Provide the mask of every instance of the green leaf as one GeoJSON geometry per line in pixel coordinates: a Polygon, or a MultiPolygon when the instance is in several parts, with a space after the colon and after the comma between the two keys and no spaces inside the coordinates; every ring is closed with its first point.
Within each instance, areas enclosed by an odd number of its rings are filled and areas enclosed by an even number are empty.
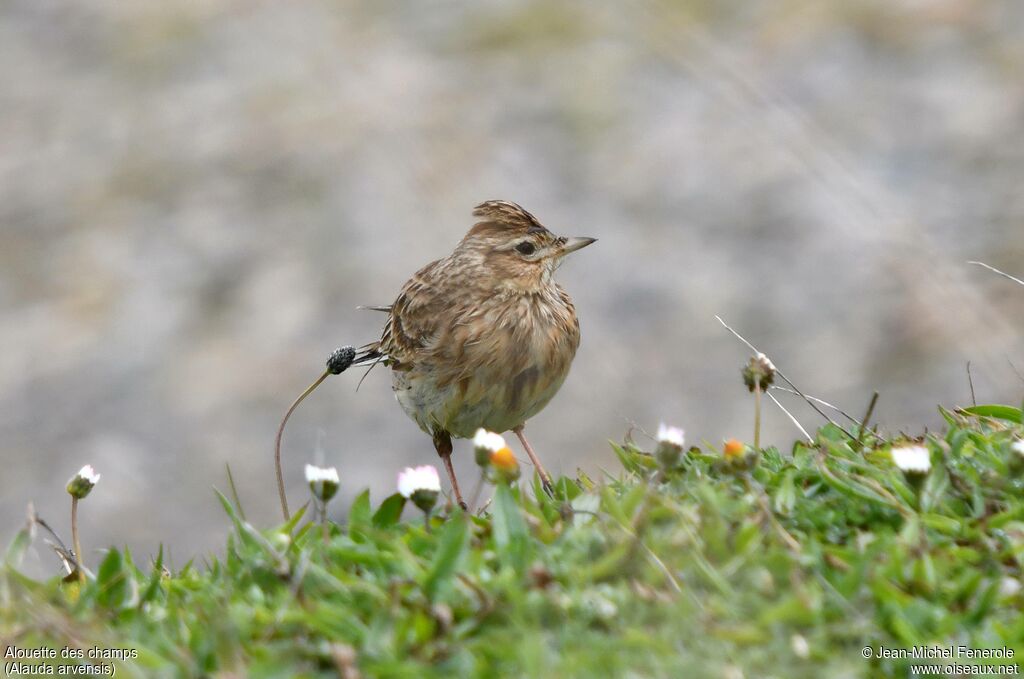
{"type": "Polygon", "coordinates": [[[773,504],[776,511],[783,515],[788,515],[792,513],[797,501],[796,492],[794,481],[795,473],[795,469],[788,469],[783,475],[782,480],[773,495],[773,504]]]}
{"type": "Polygon", "coordinates": [[[309,502],[307,502],[291,515],[290,519],[286,522],[282,528],[283,531],[287,533],[292,533],[307,511],[309,506],[309,502]]]}
{"type": "Polygon", "coordinates": [[[371,514],[372,510],[370,500],[369,491],[367,488],[356,497],[350,509],[348,518],[350,534],[354,532],[364,532],[371,524],[371,514]]]}
{"type": "Polygon", "coordinates": [[[528,535],[525,522],[508,485],[500,484],[496,490],[494,498],[494,508],[492,514],[492,526],[494,538],[499,556],[506,565],[510,565],[518,572],[522,572],[525,566],[527,541],[528,535]]]}
{"type": "Polygon", "coordinates": [[[945,534],[953,536],[960,534],[963,530],[963,526],[962,521],[954,518],[932,513],[927,513],[920,516],[921,522],[926,526],[945,534]]]}
{"type": "Polygon", "coordinates": [[[921,493],[920,504],[922,512],[930,512],[939,505],[942,500],[949,485],[949,480],[948,475],[944,466],[938,465],[932,469],[925,482],[921,493]]]}
{"type": "Polygon", "coordinates": [[[455,512],[448,520],[439,539],[439,544],[431,568],[426,577],[423,587],[428,598],[432,601],[436,600],[450,584],[455,574],[468,542],[468,534],[464,515],[460,512],[455,512]]]}
{"type": "Polygon", "coordinates": [[[958,423],[957,416],[953,413],[943,407],[939,406],[939,411],[941,415],[948,425],[953,428],[957,427],[958,423]]]}
{"type": "Polygon", "coordinates": [[[101,563],[97,572],[96,583],[98,589],[97,601],[100,605],[114,610],[134,606],[137,602],[137,587],[135,581],[125,563],[121,551],[111,548],[101,563]]]}
{"type": "Polygon", "coordinates": [[[615,442],[609,441],[612,448],[618,457],[623,466],[628,472],[640,475],[652,470],[657,469],[658,464],[653,456],[637,449],[630,445],[624,447],[617,444],[615,442]]]}
{"type": "Polygon", "coordinates": [[[230,502],[220,491],[215,488],[215,492],[223,507],[231,519],[242,542],[247,545],[254,545],[276,561],[276,566],[282,569],[288,564],[284,558],[266,538],[249,523],[241,519],[230,502]]]}
{"type": "Polygon", "coordinates": [[[996,603],[998,598],[999,588],[999,583],[998,579],[992,579],[977,598],[974,605],[967,615],[967,619],[974,624],[980,623],[996,603]]]}
{"type": "Polygon", "coordinates": [[[641,468],[632,454],[626,452],[625,449],[614,442],[609,441],[610,445],[626,471],[632,473],[639,473],[641,468]]]}
{"type": "Polygon", "coordinates": [[[163,544],[161,543],[159,547],[158,554],[153,566],[151,575],[146,587],[139,601],[139,606],[152,600],[157,592],[163,573],[163,544]]]}
{"type": "Polygon", "coordinates": [[[404,508],[406,500],[401,494],[395,493],[384,500],[384,501],[372,517],[372,522],[375,527],[383,529],[392,527],[398,523],[404,508]]]}
{"type": "Polygon", "coordinates": [[[1013,422],[1019,424],[1024,420],[1021,409],[1006,405],[990,404],[962,408],[961,410],[966,413],[977,416],[986,417],[1013,422]]]}
{"type": "Polygon", "coordinates": [[[583,492],[580,486],[575,481],[568,477],[562,475],[555,483],[555,496],[558,500],[571,502],[573,500],[583,492]]]}
{"type": "Polygon", "coordinates": [[[856,481],[856,477],[852,474],[848,474],[841,478],[830,471],[824,461],[818,460],[817,467],[823,480],[834,489],[846,495],[879,504],[897,510],[901,509],[896,503],[881,495],[874,490],[856,481]]]}
{"type": "Polygon", "coordinates": [[[20,565],[25,554],[31,542],[31,525],[26,525],[18,531],[7,548],[5,556],[5,564],[12,568],[16,568],[20,565]]]}

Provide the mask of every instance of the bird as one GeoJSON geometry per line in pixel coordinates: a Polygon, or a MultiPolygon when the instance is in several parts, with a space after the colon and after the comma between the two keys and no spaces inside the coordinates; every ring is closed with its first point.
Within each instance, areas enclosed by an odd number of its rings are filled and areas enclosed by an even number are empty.
{"type": "Polygon", "coordinates": [[[457,503],[466,508],[451,461],[453,438],[472,438],[479,429],[500,433],[514,431],[550,494],[553,482],[524,434],[525,424],[551,401],[567,377],[580,342],[580,326],[572,299],[553,277],[566,256],[594,243],[595,237],[558,237],[519,204],[503,200],[489,200],[474,207],[475,222],[451,253],[424,266],[404,284],[392,305],[367,307],[388,314],[380,339],[360,348],[350,365],[372,367],[381,363],[390,369],[393,391],[402,409],[430,438],[446,470],[457,503]]]}

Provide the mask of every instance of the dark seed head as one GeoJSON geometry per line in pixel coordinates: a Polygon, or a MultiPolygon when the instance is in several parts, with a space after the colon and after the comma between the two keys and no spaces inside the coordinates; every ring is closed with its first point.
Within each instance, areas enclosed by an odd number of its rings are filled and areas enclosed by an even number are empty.
{"type": "Polygon", "coordinates": [[[328,372],[336,375],[346,370],[354,361],[356,354],[354,347],[350,346],[344,346],[333,351],[326,363],[328,372]]]}
{"type": "Polygon", "coordinates": [[[766,355],[759,352],[756,356],[752,357],[746,366],[742,369],[742,373],[745,384],[751,392],[755,391],[756,386],[759,381],[761,390],[768,388],[773,382],[776,373],[776,369],[774,365],[766,355]]]}

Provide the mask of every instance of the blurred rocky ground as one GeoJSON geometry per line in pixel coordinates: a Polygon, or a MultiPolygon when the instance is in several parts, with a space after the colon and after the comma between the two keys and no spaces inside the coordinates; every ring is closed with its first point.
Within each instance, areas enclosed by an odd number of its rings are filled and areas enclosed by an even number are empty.
{"type": "MultiPolygon", "coordinates": [[[[689,442],[751,436],[752,405],[738,374],[748,352],[714,321],[717,313],[769,354],[802,389],[860,415],[874,389],[882,392],[876,418],[888,429],[939,426],[935,404],[963,404],[970,399],[965,367],[970,360],[979,401],[1019,401],[1024,390],[1024,289],[966,262],[971,259],[1024,274],[1024,5],[1014,0],[575,2],[161,2],[10,0],[0,6],[0,541],[13,535],[29,502],[66,534],[65,479],[87,461],[104,477],[81,511],[86,545],[126,544],[142,556],[164,541],[177,564],[221,544],[226,522],[210,488],[226,488],[225,464],[231,464],[248,517],[263,526],[278,518],[271,457],[275,427],[287,404],[318,374],[331,348],[375,340],[382,318],[355,306],[389,303],[411,271],[450,250],[471,224],[471,206],[489,197],[519,201],[557,232],[601,239],[561,268],[561,282],[575,297],[585,337],[571,376],[554,402],[531,423],[532,441],[554,470],[615,468],[606,440],[663,420],[686,427],[689,442]]],[[[378,369],[355,391],[358,374],[332,378],[294,416],[284,444],[293,505],[303,498],[302,463],[319,459],[342,470],[342,506],[368,484],[376,501],[391,492],[400,465],[437,460],[430,443],[394,404],[386,371],[378,369]]],[[[767,439],[787,446],[798,433],[778,410],[767,410],[767,439]]],[[[475,472],[466,442],[460,445],[457,466],[471,488],[475,472]]],[[[797,401],[781,395],[810,429],[818,416],[797,401]]],[[[51,554],[39,554],[39,569],[52,571],[51,554]]]]}

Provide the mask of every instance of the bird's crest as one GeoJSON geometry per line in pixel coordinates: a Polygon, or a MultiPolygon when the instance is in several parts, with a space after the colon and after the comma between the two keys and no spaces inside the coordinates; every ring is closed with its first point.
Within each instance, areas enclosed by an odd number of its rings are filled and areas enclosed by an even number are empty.
{"type": "Polygon", "coordinates": [[[517,204],[509,201],[499,200],[491,200],[480,204],[473,209],[473,216],[480,218],[468,235],[474,235],[489,231],[503,230],[521,230],[527,233],[539,233],[548,231],[533,215],[517,204]]]}

